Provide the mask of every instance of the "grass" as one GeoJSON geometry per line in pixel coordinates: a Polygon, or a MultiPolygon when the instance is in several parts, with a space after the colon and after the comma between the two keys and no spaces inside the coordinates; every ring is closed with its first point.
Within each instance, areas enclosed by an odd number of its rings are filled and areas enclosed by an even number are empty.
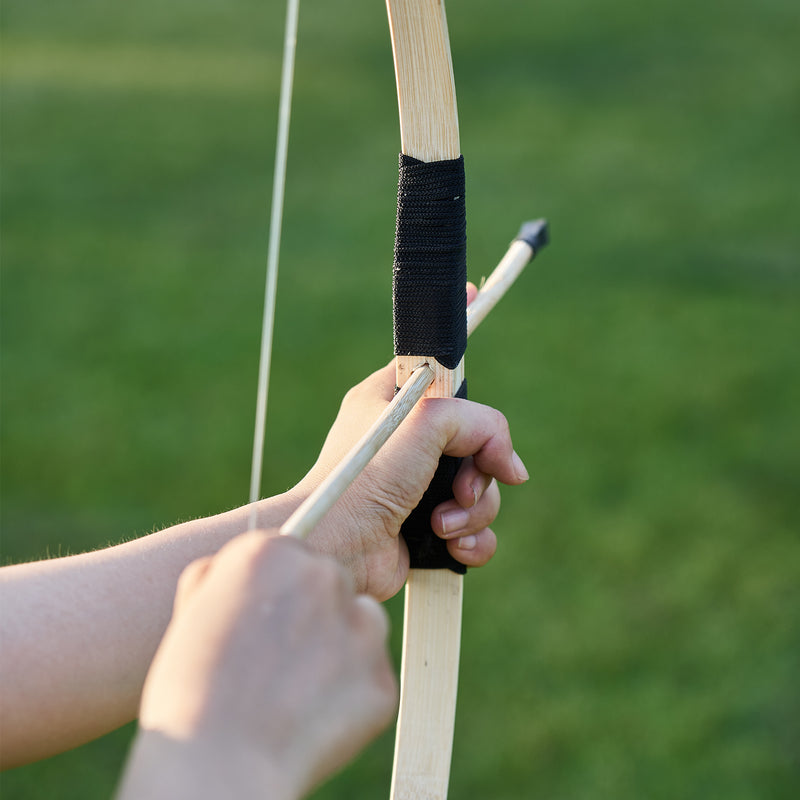
{"type": "MultiPolygon", "coordinates": [[[[652,3],[451,2],[449,10],[468,183],[470,276],[476,281],[491,268],[522,218],[548,215],[554,242],[469,345],[471,396],[504,409],[533,479],[526,488],[504,493],[496,561],[469,576],[451,797],[534,798],[789,798],[800,779],[800,695],[795,674],[800,655],[800,490],[799,284],[796,9],[790,0],[727,3],[724,11],[685,0],[652,3]]],[[[246,495],[283,10],[255,2],[142,2],[123,8],[86,0],[59,9],[38,0],[10,0],[2,8],[2,556],[5,562],[83,550],[242,503],[246,495]]],[[[265,490],[274,493],[293,483],[311,463],[345,389],[390,356],[389,280],[398,133],[388,35],[380,3],[306,4],[301,19],[265,490]]],[[[5,774],[0,783],[7,798],[110,796],[131,734],[127,729],[71,753],[5,774]]],[[[388,792],[390,734],[316,795],[323,800],[388,792]]]]}

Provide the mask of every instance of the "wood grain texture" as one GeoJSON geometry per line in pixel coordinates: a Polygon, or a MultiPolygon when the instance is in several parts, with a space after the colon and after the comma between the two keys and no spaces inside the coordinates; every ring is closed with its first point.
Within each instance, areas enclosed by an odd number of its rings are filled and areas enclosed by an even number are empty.
{"type": "Polygon", "coordinates": [[[387,0],[387,4],[392,42],[399,107],[402,150],[405,154],[426,162],[459,158],[460,150],[456,98],[451,55],[444,3],[440,0],[387,0]]]}
{"type": "Polygon", "coordinates": [[[447,797],[456,706],[460,646],[463,576],[447,570],[412,570],[405,589],[405,623],[401,672],[402,676],[400,705],[391,793],[392,800],[442,800],[447,797]]]}
{"type": "MultiPolygon", "coordinates": [[[[406,587],[400,705],[397,728],[391,794],[392,800],[443,800],[447,797],[454,728],[460,644],[463,577],[448,570],[415,570],[411,570],[406,587]]],[[[456,98],[445,9],[442,0],[387,0],[397,85],[402,153],[426,162],[459,158],[460,149],[456,98]]],[[[431,357],[401,356],[396,359],[398,386],[422,361],[427,361],[436,374],[427,396],[452,397],[465,378],[463,359],[455,370],[448,370],[431,357]]]]}

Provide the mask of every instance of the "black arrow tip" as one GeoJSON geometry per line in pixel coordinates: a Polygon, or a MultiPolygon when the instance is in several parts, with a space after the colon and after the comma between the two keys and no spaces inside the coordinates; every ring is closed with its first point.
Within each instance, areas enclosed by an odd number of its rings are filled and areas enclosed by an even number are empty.
{"type": "Polygon", "coordinates": [[[536,253],[549,242],[549,234],[548,223],[544,218],[523,223],[515,240],[520,240],[526,242],[536,253]]]}

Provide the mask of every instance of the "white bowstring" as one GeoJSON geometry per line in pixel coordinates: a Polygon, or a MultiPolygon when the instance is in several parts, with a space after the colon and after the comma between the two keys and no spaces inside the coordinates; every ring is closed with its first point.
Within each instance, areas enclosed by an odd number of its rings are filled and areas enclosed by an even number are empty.
{"type": "Polygon", "coordinates": [[[248,528],[253,529],[257,524],[256,502],[259,498],[263,464],[265,432],[274,325],[279,251],[285,186],[289,128],[298,21],[299,0],[288,0],[283,55],[278,126],[269,236],[265,296],[259,368],[249,501],[251,505],[249,517],[248,528]]]}

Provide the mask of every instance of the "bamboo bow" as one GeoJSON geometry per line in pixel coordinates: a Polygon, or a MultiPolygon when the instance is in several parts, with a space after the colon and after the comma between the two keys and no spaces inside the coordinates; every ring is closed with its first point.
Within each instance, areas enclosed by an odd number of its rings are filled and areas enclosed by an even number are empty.
{"type": "MultiPolygon", "coordinates": [[[[411,568],[406,586],[400,706],[398,718],[391,795],[392,800],[443,800],[447,797],[454,728],[460,643],[463,575],[451,570],[411,568]]],[[[457,109],[448,34],[443,0],[387,0],[398,93],[402,154],[422,162],[452,161],[460,157],[457,109]]],[[[281,527],[281,534],[305,537],[331,507],[427,389],[427,396],[453,397],[465,381],[463,358],[447,369],[430,352],[396,356],[396,386],[403,387],[382,416],[338,466],[281,527]]],[[[258,497],[272,321],[286,151],[298,0],[288,0],[276,173],[266,299],[259,396],[250,501],[258,497]]],[[[527,222],[467,313],[462,307],[464,339],[473,331],[547,240],[545,221],[527,222]]],[[[250,526],[256,525],[254,503],[250,526]]]]}
{"type": "MultiPolygon", "coordinates": [[[[418,798],[442,800],[447,796],[455,716],[461,629],[463,576],[448,569],[411,569],[406,584],[400,707],[397,726],[391,794],[392,800],[412,800],[418,798]]],[[[402,153],[424,162],[459,159],[460,151],[456,98],[444,3],[440,0],[387,0],[397,85],[402,153]]],[[[453,369],[446,369],[433,358],[421,359],[420,355],[396,357],[397,386],[402,386],[423,359],[434,369],[434,379],[427,396],[453,397],[465,379],[463,360],[453,369]]]]}

